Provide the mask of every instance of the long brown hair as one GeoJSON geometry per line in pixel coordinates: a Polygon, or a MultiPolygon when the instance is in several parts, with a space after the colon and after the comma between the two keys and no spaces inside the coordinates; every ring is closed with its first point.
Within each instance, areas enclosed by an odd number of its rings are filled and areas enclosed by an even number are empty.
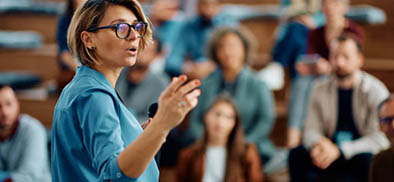
{"type": "MultiPolygon", "coordinates": [[[[235,113],[235,125],[230,134],[228,139],[226,148],[228,152],[226,163],[226,171],[224,181],[227,182],[232,182],[237,181],[237,182],[241,179],[245,179],[246,172],[244,158],[246,151],[246,144],[242,124],[241,117],[235,104],[235,103],[229,94],[224,93],[219,95],[205,112],[204,115],[206,115],[213,107],[219,103],[226,103],[230,105],[233,109],[235,113]]],[[[199,147],[201,150],[196,151],[200,154],[202,154],[206,152],[208,138],[208,134],[207,129],[205,124],[204,126],[204,135],[199,147]]]]}

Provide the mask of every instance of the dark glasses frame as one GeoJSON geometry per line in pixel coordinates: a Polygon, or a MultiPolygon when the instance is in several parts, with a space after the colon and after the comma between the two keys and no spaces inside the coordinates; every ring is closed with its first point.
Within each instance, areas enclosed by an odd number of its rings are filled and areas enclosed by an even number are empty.
{"type": "Polygon", "coordinates": [[[394,116],[390,116],[388,117],[380,117],[379,120],[382,124],[391,124],[394,120],[394,116]]]}
{"type": "Polygon", "coordinates": [[[145,36],[148,26],[148,24],[149,23],[140,21],[141,22],[134,23],[136,24],[120,23],[106,26],[98,27],[93,27],[86,30],[89,32],[93,32],[102,29],[107,29],[112,28],[110,29],[115,29],[115,33],[117,37],[117,38],[122,39],[127,39],[125,38],[129,37],[131,30],[132,27],[134,31],[139,32],[136,29],[137,25],[142,23],[145,27],[144,32],[138,37],[142,37],[145,36]],[[118,34],[118,27],[122,25],[127,25],[129,29],[128,30],[127,35],[124,37],[120,37],[118,34]]]}

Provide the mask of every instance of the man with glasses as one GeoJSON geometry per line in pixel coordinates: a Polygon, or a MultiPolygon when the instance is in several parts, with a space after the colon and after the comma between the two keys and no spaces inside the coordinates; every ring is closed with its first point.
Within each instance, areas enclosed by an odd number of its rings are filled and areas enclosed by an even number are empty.
{"type": "Polygon", "coordinates": [[[371,164],[370,172],[369,177],[369,182],[381,182],[394,181],[394,95],[392,95],[386,99],[379,105],[378,109],[378,113],[380,129],[385,133],[390,142],[391,146],[387,149],[379,153],[373,157],[371,164]]]}
{"type": "Polygon", "coordinates": [[[383,83],[371,75],[360,70],[363,64],[363,59],[362,48],[359,39],[353,34],[348,33],[342,35],[331,43],[329,60],[333,71],[330,78],[326,80],[320,80],[316,82],[312,91],[305,122],[305,126],[303,140],[303,146],[294,149],[290,152],[289,161],[290,174],[292,182],[327,181],[367,181],[368,177],[369,165],[373,154],[377,153],[388,146],[388,142],[385,136],[379,129],[377,119],[377,107],[380,102],[388,96],[388,92],[383,83]]]}

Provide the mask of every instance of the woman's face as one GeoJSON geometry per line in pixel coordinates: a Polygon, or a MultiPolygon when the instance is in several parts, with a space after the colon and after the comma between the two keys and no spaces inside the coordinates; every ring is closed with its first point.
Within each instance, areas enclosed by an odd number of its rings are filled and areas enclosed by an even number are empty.
{"type": "Polygon", "coordinates": [[[208,137],[213,138],[228,138],[235,125],[236,121],[235,116],[236,118],[236,114],[233,108],[229,103],[223,102],[218,102],[209,110],[205,116],[205,119],[204,119],[206,126],[208,134],[208,137]]]}
{"type": "Polygon", "coordinates": [[[238,69],[242,67],[243,67],[245,56],[245,50],[242,41],[238,35],[234,33],[227,33],[226,35],[222,37],[218,44],[217,53],[218,60],[223,70],[224,69],[231,69],[229,70],[238,69]]]}
{"type": "MultiPolygon", "coordinates": [[[[110,67],[117,67],[130,66],[134,65],[136,61],[137,53],[140,41],[139,34],[133,29],[131,29],[129,37],[125,39],[120,39],[116,36],[115,29],[102,29],[95,32],[92,32],[93,36],[92,37],[93,43],[95,47],[95,53],[99,61],[103,64],[110,67]]],[[[108,7],[102,20],[98,26],[106,26],[121,23],[135,24],[138,20],[132,11],[122,6],[114,5],[109,7],[108,7]]]]}

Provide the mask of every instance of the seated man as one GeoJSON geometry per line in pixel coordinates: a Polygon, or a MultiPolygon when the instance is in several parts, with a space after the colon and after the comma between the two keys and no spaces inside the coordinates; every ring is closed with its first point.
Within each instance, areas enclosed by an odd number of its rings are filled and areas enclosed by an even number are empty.
{"type": "Polygon", "coordinates": [[[290,152],[289,161],[290,176],[293,182],[325,181],[341,181],[345,180],[360,181],[367,181],[369,166],[372,155],[378,152],[388,146],[388,142],[386,138],[379,129],[377,119],[377,107],[380,102],[389,95],[385,86],[376,78],[360,70],[363,63],[362,49],[358,39],[352,34],[343,34],[331,44],[330,63],[334,73],[331,78],[324,80],[317,80],[312,91],[304,128],[303,146],[294,149],[290,152]]]}
{"type": "MultiPolygon", "coordinates": [[[[299,54],[293,56],[296,60],[295,67],[294,67],[297,71],[297,76],[292,79],[290,100],[289,107],[289,118],[288,145],[292,147],[298,146],[301,142],[301,135],[307,110],[307,104],[310,98],[310,93],[315,80],[321,78],[325,79],[325,75],[330,74],[330,63],[328,62],[331,42],[344,32],[349,32],[354,34],[360,41],[362,43],[364,39],[363,31],[360,26],[348,19],[345,16],[349,9],[350,1],[348,0],[322,0],[322,11],[324,14],[326,21],[325,25],[309,32],[306,44],[306,55],[303,56],[299,54]]],[[[303,48],[300,46],[296,48],[303,48]]]]}
{"type": "Polygon", "coordinates": [[[167,76],[163,73],[158,72],[154,72],[150,70],[150,66],[155,60],[161,56],[162,49],[161,48],[161,42],[155,38],[153,44],[148,45],[139,55],[136,63],[134,66],[125,68],[121,73],[118,80],[116,84],[116,89],[128,108],[137,115],[137,120],[141,123],[145,122],[148,118],[148,109],[149,105],[157,101],[162,91],[166,88],[169,83],[167,76]]]}
{"type": "Polygon", "coordinates": [[[47,137],[45,129],[39,121],[27,115],[19,114],[19,104],[13,90],[8,86],[0,85],[0,164],[0,181],[28,182],[41,181],[45,182],[50,181],[49,158],[47,147],[47,137]]]}
{"type": "Polygon", "coordinates": [[[378,112],[380,122],[379,122],[381,130],[385,133],[391,144],[391,147],[379,153],[373,157],[371,164],[369,178],[369,182],[381,182],[394,181],[394,172],[393,174],[394,168],[394,95],[392,95],[385,100],[379,105],[378,112]]]}

